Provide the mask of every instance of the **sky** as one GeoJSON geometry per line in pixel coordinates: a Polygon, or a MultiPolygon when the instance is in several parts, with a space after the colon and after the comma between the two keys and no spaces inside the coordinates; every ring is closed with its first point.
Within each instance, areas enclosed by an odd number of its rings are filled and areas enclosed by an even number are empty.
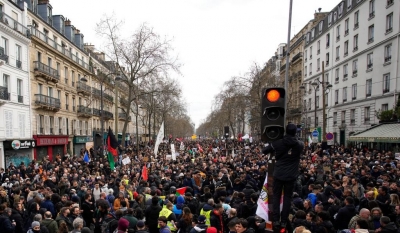
{"type": "MultiPolygon", "coordinates": [[[[256,63],[262,66],[272,57],[280,43],[286,43],[289,13],[289,0],[110,0],[50,0],[53,10],[53,15],[62,15],[71,20],[72,24],[84,34],[84,42],[93,44],[101,51],[104,43],[95,33],[96,25],[104,14],[110,15],[114,14],[118,20],[124,20],[123,31],[123,36],[127,37],[144,23],[153,28],[156,33],[163,37],[172,39],[171,44],[174,49],[173,55],[178,57],[181,64],[181,74],[171,73],[171,78],[178,79],[183,91],[183,99],[187,105],[188,114],[197,128],[210,112],[214,98],[221,90],[224,82],[235,76],[243,75],[249,71],[252,64],[256,63]]],[[[332,10],[341,0],[293,0],[291,37],[304,27],[306,23],[313,19],[315,11],[322,7],[322,12],[332,10]]]]}

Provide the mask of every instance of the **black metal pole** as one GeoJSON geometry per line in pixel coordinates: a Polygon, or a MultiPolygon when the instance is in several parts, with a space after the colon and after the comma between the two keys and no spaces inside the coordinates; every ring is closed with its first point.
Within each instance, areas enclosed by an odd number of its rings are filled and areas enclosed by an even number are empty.
{"type": "Polygon", "coordinates": [[[101,136],[102,138],[101,153],[102,158],[104,155],[104,125],[103,108],[103,82],[100,83],[101,91],[101,107],[100,105],[101,111],[100,115],[101,125],[101,136]]]}
{"type": "Polygon", "coordinates": [[[136,105],[136,152],[138,157],[139,155],[139,139],[138,135],[139,137],[138,128],[138,110],[139,112],[138,102],[136,105]]]}

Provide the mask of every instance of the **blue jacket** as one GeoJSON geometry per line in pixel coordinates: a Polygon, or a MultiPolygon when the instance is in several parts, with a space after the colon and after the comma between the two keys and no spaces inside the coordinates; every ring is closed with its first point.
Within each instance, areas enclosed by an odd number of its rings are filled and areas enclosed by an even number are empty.
{"type": "Polygon", "coordinates": [[[54,206],[54,204],[50,201],[52,200],[46,200],[42,202],[40,206],[42,208],[46,208],[48,212],[49,211],[50,211],[52,215],[52,216],[56,216],[56,212],[54,206]]]}
{"type": "Polygon", "coordinates": [[[315,193],[309,193],[307,199],[309,199],[311,202],[313,208],[315,208],[315,206],[317,202],[317,197],[315,193]]]}
{"type": "Polygon", "coordinates": [[[9,218],[9,217],[4,214],[2,215],[0,215],[0,232],[3,233],[13,233],[15,228],[12,224],[9,218]]]}

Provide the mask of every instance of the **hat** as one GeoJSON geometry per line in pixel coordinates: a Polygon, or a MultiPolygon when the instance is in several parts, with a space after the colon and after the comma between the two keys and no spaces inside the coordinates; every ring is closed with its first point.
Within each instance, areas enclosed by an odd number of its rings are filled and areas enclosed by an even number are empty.
{"type": "Polygon", "coordinates": [[[129,226],[129,222],[128,220],[124,218],[120,218],[118,222],[118,230],[126,231],[127,230],[129,226]]]}
{"type": "Polygon", "coordinates": [[[90,228],[87,227],[83,227],[81,231],[81,233],[91,233],[91,232],[90,228]]]}
{"type": "Polygon", "coordinates": [[[78,196],[72,196],[71,201],[75,203],[78,203],[80,200],[78,196]]]}
{"type": "Polygon", "coordinates": [[[187,193],[186,191],[185,196],[190,197],[192,196],[192,193],[188,192],[187,193]]]}
{"type": "Polygon", "coordinates": [[[291,123],[289,123],[286,127],[286,134],[288,135],[295,136],[297,132],[297,126],[291,123]]]}
{"type": "Polygon", "coordinates": [[[383,180],[381,179],[377,179],[377,183],[383,183],[383,180]]]}
{"type": "Polygon", "coordinates": [[[32,228],[39,226],[40,226],[40,223],[37,221],[33,221],[31,225],[32,228]]]}
{"type": "Polygon", "coordinates": [[[207,218],[203,215],[200,215],[198,218],[198,222],[201,223],[205,223],[206,219],[207,218]]]}
{"type": "Polygon", "coordinates": [[[208,227],[206,231],[206,233],[217,233],[217,229],[214,227],[208,227]]]}
{"type": "Polygon", "coordinates": [[[139,220],[136,225],[136,226],[141,228],[145,226],[144,221],[140,220],[139,220]]]}

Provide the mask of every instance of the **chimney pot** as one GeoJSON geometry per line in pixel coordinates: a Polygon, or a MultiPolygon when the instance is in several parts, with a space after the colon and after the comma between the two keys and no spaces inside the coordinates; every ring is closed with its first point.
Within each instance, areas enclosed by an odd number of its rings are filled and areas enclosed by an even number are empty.
{"type": "Polygon", "coordinates": [[[318,11],[321,12],[322,8],[318,8],[318,11]]]}

